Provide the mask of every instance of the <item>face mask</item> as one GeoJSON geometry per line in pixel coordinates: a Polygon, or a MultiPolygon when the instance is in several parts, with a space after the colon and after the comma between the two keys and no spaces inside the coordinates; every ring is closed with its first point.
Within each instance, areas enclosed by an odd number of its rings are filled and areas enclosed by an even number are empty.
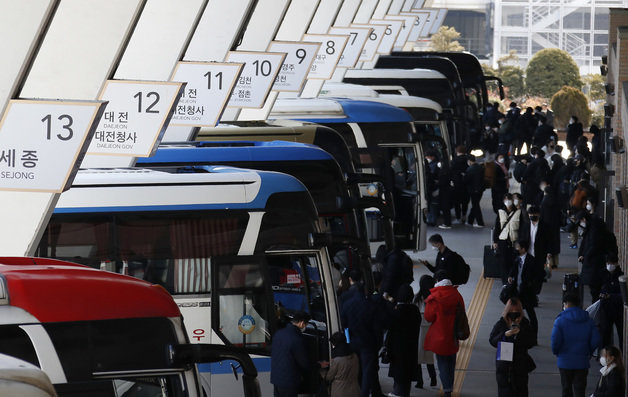
{"type": "Polygon", "coordinates": [[[587,204],[586,206],[586,210],[590,212],[591,212],[593,208],[591,204],[587,204]]]}
{"type": "Polygon", "coordinates": [[[537,222],[539,220],[539,216],[533,215],[529,217],[530,221],[535,222],[537,222]]]}
{"type": "Polygon", "coordinates": [[[608,363],[607,362],[606,357],[602,356],[601,358],[600,356],[600,364],[604,367],[606,367],[608,363]]]}
{"type": "Polygon", "coordinates": [[[432,246],[432,250],[438,250],[438,247],[436,246],[432,246]]]}
{"type": "Polygon", "coordinates": [[[485,125],[485,130],[488,131],[492,128],[491,127],[487,125],[486,127],[485,125]]]}
{"type": "Polygon", "coordinates": [[[571,120],[570,118],[569,123],[571,126],[574,122],[574,120],[572,119],[571,120]]]}
{"type": "Polygon", "coordinates": [[[503,164],[505,162],[504,158],[498,158],[498,163],[503,164]]]}
{"type": "Polygon", "coordinates": [[[607,271],[610,272],[614,272],[617,266],[618,265],[612,264],[607,264],[606,267],[607,271]]]}
{"type": "Polygon", "coordinates": [[[548,185],[543,184],[542,183],[539,187],[541,191],[544,191],[547,186],[548,185]]]}
{"type": "Polygon", "coordinates": [[[503,120],[499,120],[498,122],[500,125],[503,124],[503,120]]]}
{"type": "Polygon", "coordinates": [[[514,199],[513,202],[514,206],[518,206],[520,202],[518,199],[514,199]]]}
{"type": "Polygon", "coordinates": [[[438,168],[441,168],[441,164],[442,166],[441,162],[438,162],[437,165],[438,168]]]}
{"type": "Polygon", "coordinates": [[[584,228],[582,229],[586,228],[586,222],[580,222],[579,224],[581,228],[584,228]]]}
{"type": "Polygon", "coordinates": [[[506,207],[510,207],[512,204],[512,200],[506,200],[505,199],[504,204],[506,207]]]}

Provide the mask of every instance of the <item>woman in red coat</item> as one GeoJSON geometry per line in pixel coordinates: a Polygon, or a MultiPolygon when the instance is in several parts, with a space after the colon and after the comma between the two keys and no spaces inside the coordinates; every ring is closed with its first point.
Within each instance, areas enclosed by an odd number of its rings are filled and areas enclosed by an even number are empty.
{"type": "Polygon", "coordinates": [[[454,335],[454,326],[456,309],[459,304],[464,311],[464,301],[456,287],[454,287],[444,271],[439,271],[434,275],[437,282],[426,301],[424,316],[425,320],[432,323],[427,333],[424,344],[424,350],[435,352],[441,381],[445,397],[450,397],[453,389],[456,355],[459,348],[458,342],[454,335]]]}

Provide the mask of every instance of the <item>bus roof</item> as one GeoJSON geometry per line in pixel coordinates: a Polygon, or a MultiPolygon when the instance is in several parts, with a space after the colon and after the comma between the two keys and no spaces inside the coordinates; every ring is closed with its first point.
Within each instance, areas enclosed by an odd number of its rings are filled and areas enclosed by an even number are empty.
{"type": "Polygon", "coordinates": [[[326,98],[346,98],[354,100],[370,101],[383,103],[402,108],[426,108],[442,114],[442,109],[441,105],[434,101],[427,98],[408,95],[401,95],[381,94],[369,87],[357,84],[335,82],[325,84],[320,96],[326,98]]]}
{"type": "Polygon", "coordinates": [[[225,209],[243,209],[264,208],[269,198],[274,194],[280,192],[307,192],[305,186],[294,177],[275,172],[246,170],[225,166],[206,166],[202,167],[180,167],[170,172],[139,168],[103,169],[93,169],[79,170],[71,189],[61,194],[54,213],[142,211],[225,209]]]}
{"type": "MultiPolygon", "coordinates": [[[[177,305],[164,288],[135,278],[58,260],[37,258],[0,257],[0,283],[4,284],[0,304],[0,310],[4,307],[19,307],[41,322],[57,322],[158,317],[179,317],[180,313],[177,305]]],[[[11,323],[16,320],[3,315],[0,322],[11,323]]]]}
{"type": "Polygon", "coordinates": [[[419,57],[415,56],[405,56],[399,55],[397,56],[381,56],[378,60],[375,66],[376,69],[410,69],[423,68],[437,71],[441,73],[455,85],[461,85],[461,76],[455,63],[448,58],[434,55],[432,56],[419,57]]]}
{"type": "Polygon", "coordinates": [[[283,141],[262,142],[258,141],[233,141],[213,142],[190,142],[178,144],[161,145],[152,157],[137,159],[137,165],[152,164],[150,165],[181,163],[192,164],[209,160],[213,163],[245,161],[255,162],[270,161],[303,161],[334,160],[333,156],[316,146],[303,143],[283,141]]]}
{"type": "Polygon", "coordinates": [[[411,122],[412,118],[409,113],[402,109],[386,104],[368,100],[336,99],[323,99],[317,98],[313,99],[292,98],[288,99],[278,99],[275,104],[269,118],[285,118],[325,123],[357,123],[380,122],[411,122]],[[329,113],[327,109],[335,109],[329,113]],[[340,114],[336,109],[340,108],[340,114]]]}
{"type": "Polygon", "coordinates": [[[401,79],[446,79],[446,76],[437,71],[429,69],[348,69],[345,75],[345,79],[356,78],[378,78],[401,79]]]}

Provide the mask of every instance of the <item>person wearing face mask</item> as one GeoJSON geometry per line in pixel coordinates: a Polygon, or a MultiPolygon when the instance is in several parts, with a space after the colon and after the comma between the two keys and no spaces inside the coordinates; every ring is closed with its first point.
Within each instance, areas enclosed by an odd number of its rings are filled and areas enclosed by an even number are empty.
{"type": "Polygon", "coordinates": [[[579,307],[580,303],[580,296],[574,292],[566,292],[563,296],[563,311],[559,314],[554,322],[551,337],[551,345],[552,353],[557,356],[557,364],[560,374],[562,389],[562,396],[584,397],[586,387],[588,370],[590,366],[590,358],[595,350],[600,347],[601,337],[595,324],[586,311],[579,307]]]}
{"type": "Polygon", "coordinates": [[[582,231],[582,239],[578,254],[578,261],[582,263],[580,278],[581,284],[589,286],[592,300],[593,303],[598,300],[602,283],[602,278],[605,271],[605,259],[607,244],[607,235],[605,223],[599,218],[584,212],[579,215],[578,220],[579,227],[582,231]]]}
{"type": "Polygon", "coordinates": [[[503,284],[507,283],[509,273],[511,269],[513,258],[513,245],[518,239],[518,233],[520,225],[520,216],[521,210],[517,209],[513,206],[513,202],[512,195],[508,193],[503,196],[503,207],[499,209],[493,232],[493,248],[498,250],[503,284]]]}
{"type": "Polygon", "coordinates": [[[534,119],[533,110],[531,107],[528,107],[524,113],[516,120],[515,126],[515,130],[512,153],[514,154],[521,155],[521,151],[524,143],[526,143],[528,148],[530,148],[530,144],[532,140],[533,132],[534,130],[529,127],[535,123],[534,119]]]}
{"type": "Polygon", "coordinates": [[[339,331],[333,334],[330,339],[332,346],[332,358],[328,368],[321,370],[321,375],[330,385],[330,397],[342,397],[346,396],[355,397],[360,397],[360,386],[358,381],[359,375],[359,360],[357,356],[350,348],[343,333],[339,331]]]}
{"type": "Polygon", "coordinates": [[[527,351],[534,346],[533,332],[529,321],[523,314],[522,304],[518,298],[513,297],[506,304],[501,317],[495,324],[490,334],[489,341],[492,346],[498,348],[503,343],[513,343],[513,354],[511,360],[505,360],[500,356],[496,361],[496,376],[498,388],[498,397],[528,396],[528,375],[536,366],[527,351]]]}
{"type": "Polygon", "coordinates": [[[470,198],[464,178],[465,173],[468,167],[467,162],[468,162],[468,158],[466,154],[466,148],[462,145],[456,146],[456,155],[453,159],[452,164],[452,168],[454,187],[453,201],[456,220],[453,222],[456,224],[465,224],[470,198]]]}
{"type": "Polygon", "coordinates": [[[613,326],[617,330],[617,334],[619,338],[618,345],[623,346],[623,302],[621,294],[619,277],[623,275],[623,271],[619,268],[617,255],[614,253],[607,255],[607,260],[606,267],[607,273],[604,274],[600,295],[600,306],[601,314],[599,327],[604,347],[613,343],[613,326]]]}
{"type": "Polygon", "coordinates": [[[560,245],[560,236],[561,218],[560,207],[556,199],[556,195],[551,185],[550,187],[549,181],[545,180],[543,183],[543,195],[540,202],[540,210],[541,220],[545,225],[548,235],[548,253],[552,255],[549,261],[551,268],[555,268],[559,266],[560,245]]]}
{"type": "Polygon", "coordinates": [[[541,222],[541,216],[540,211],[536,206],[531,206],[528,210],[528,222],[523,222],[519,232],[519,240],[527,243],[529,247],[529,254],[534,257],[534,262],[535,274],[540,276],[536,278],[535,295],[539,296],[543,284],[543,280],[545,276],[545,272],[546,264],[550,263],[551,257],[552,256],[549,252],[549,235],[545,223],[541,222]]]}
{"type": "Polygon", "coordinates": [[[283,328],[278,330],[272,338],[271,353],[271,383],[273,384],[275,397],[296,397],[299,392],[299,387],[302,379],[306,373],[314,368],[313,364],[310,360],[302,332],[306,327],[310,319],[309,313],[300,311],[293,314],[292,321],[283,328]]]}
{"type": "Polygon", "coordinates": [[[534,133],[533,145],[540,147],[540,148],[547,144],[547,143],[551,138],[554,134],[553,128],[546,124],[546,120],[544,116],[538,116],[538,122],[537,127],[534,133]]]}
{"type": "Polygon", "coordinates": [[[570,119],[567,127],[567,131],[566,138],[567,148],[573,153],[578,140],[583,134],[583,125],[578,120],[578,116],[572,115],[570,119]]]}
{"type": "Polygon", "coordinates": [[[469,192],[471,203],[471,209],[467,220],[468,224],[478,228],[484,227],[484,223],[480,203],[484,189],[484,171],[481,166],[477,164],[475,156],[469,155],[467,159],[468,168],[467,169],[464,176],[464,181],[467,187],[467,191],[469,192]]]}
{"type": "Polygon", "coordinates": [[[523,180],[526,185],[526,190],[525,188],[526,196],[524,196],[526,204],[533,204],[539,206],[541,203],[536,201],[542,193],[539,188],[542,182],[548,175],[550,171],[549,166],[545,158],[545,154],[540,148],[533,147],[532,151],[534,159],[528,166],[523,176],[523,180]]]}
{"type": "Polygon", "coordinates": [[[501,208],[504,195],[508,192],[509,185],[508,176],[508,165],[505,154],[499,153],[494,163],[494,180],[492,188],[491,186],[492,203],[493,211],[497,214],[499,209],[501,208]]]}
{"type": "Polygon", "coordinates": [[[602,367],[600,370],[601,375],[594,392],[591,397],[625,397],[625,370],[622,359],[621,351],[615,346],[608,345],[601,351],[600,363],[602,367]]]}
{"type": "Polygon", "coordinates": [[[533,345],[537,345],[538,322],[534,307],[536,303],[536,292],[538,283],[544,275],[544,273],[540,273],[535,264],[535,258],[528,253],[529,243],[525,240],[517,243],[515,249],[516,255],[507,280],[509,284],[515,284],[517,292],[516,296],[520,299],[523,309],[525,309],[529,319],[532,331],[532,339],[533,345]]]}
{"type": "Polygon", "coordinates": [[[439,234],[434,234],[429,237],[428,242],[432,245],[432,249],[438,251],[435,261],[435,265],[431,265],[428,261],[424,260],[418,261],[429,269],[431,272],[435,274],[439,271],[444,271],[449,279],[457,285],[462,284],[459,279],[465,275],[459,275],[461,263],[464,263],[464,259],[457,253],[448,248],[444,243],[442,236],[439,234]]]}

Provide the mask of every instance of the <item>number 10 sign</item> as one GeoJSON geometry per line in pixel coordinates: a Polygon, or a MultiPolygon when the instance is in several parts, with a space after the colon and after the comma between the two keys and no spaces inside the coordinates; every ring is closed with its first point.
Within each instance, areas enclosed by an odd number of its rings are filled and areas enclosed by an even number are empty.
{"type": "Polygon", "coordinates": [[[77,101],[11,100],[0,123],[0,190],[35,191],[59,193],[70,187],[71,183],[89,144],[88,138],[92,136],[104,111],[106,102],[98,101],[77,101]]]}

